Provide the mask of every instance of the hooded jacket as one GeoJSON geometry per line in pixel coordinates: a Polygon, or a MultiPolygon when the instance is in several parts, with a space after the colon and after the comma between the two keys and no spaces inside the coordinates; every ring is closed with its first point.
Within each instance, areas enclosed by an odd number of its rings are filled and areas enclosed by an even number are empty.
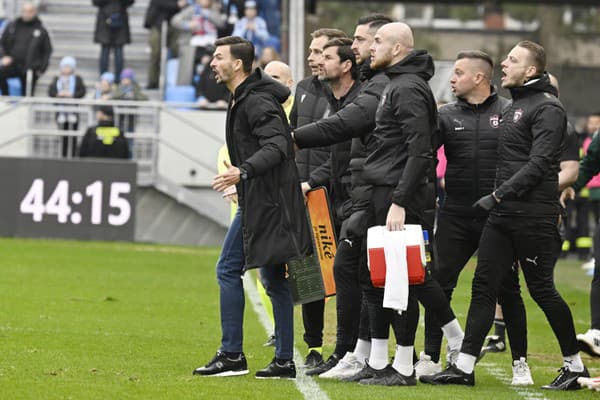
{"type": "Polygon", "coordinates": [[[376,127],[373,133],[374,149],[367,157],[364,168],[365,181],[375,186],[388,186],[393,188],[392,202],[404,208],[413,215],[421,215],[423,211],[435,209],[435,169],[433,158],[432,140],[437,126],[437,109],[435,100],[427,81],[434,75],[434,66],[432,58],[424,50],[414,50],[399,62],[384,70],[390,80],[383,92],[375,117],[376,127]]]}
{"type": "Polygon", "coordinates": [[[503,110],[509,106],[510,101],[498,95],[493,86],[490,96],[481,104],[473,105],[460,98],[455,102],[444,105],[439,110],[439,126],[435,139],[435,148],[444,145],[444,151],[448,161],[445,176],[445,185],[446,197],[442,209],[447,213],[460,216],[487,216],[488,212],[478,207],[471,207],[479,198],[492,192],[494,188],[497,160],[498,142],[500,122],[503,110]]]}
{"type": "Polygon", "coordinates": [[[557,90],[550,84],[549,75],[545,74],[521,87],[511,88],[512,104],[503,115],[500,132],[495,196],[501,201],[491,212],[498,214],[533,216],[559,215],[560,207],[558,200],[558,177],[560,152],[566,130],[566,112],[557,97],[557,90]]]}
{"type": "Polygon", "coordinates": [[[23,73],[30,69],[37,73],[42,73],[47,69],[52,51],[52,48],[47,30],[43,26],[41,20],[36,16],[32,21],[24,21],[21,17],[9,23],[3,32],[0,41],[3,56],[11,56],[14,60],[15,65],[23,69],[23,73]]]}
{"type": "MultiPolygon", "coordinates": [[[[290,125],[293,130],[324,118],[328,113],[328,103],[325,89],[317,77],[310,76],[297,83],[292,109],[290,113],[290,125]]],[[[307,181],[310,177],[311,172],[326,162],[329,156],[330,148],[326,146],[324,147],[306,148],[298,151],[295,156],[299,174],[301,181],[307,181]]]]}
{"type": "Polygon", "coordinates": [[[245,81],[236,88],[229,105],[226,122],[226,141],[232,164],[244,169],[247,173],[247,179],[241,180],[237,186],[238,198],[241,212],[246,268],[285,263],[290,260],[304,257],[312,253],[312,243],[296,166],[294,160],[294,151],[287,119],[281,105],[290,95],[290,90],[265,74],[257,68],[245,81]]]}

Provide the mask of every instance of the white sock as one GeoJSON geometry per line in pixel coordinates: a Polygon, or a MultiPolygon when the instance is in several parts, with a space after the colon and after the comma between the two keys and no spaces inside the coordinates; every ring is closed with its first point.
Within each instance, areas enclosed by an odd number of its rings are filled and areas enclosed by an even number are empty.
{"type": "Polygon", "coordinates": [[[477,357],[464,353],[460,352],[456,363],[456,367],[464,372],[468,374],[472,373],[474,369],[474,367],[477,357]]]}
{"type": "Polygon", "coordinates": [[[369,359],[369,364],[373,369],[380,370],[386,367],[388,363],[388,343],[389,339],[371,339],[371,349],[369,359]]]}
{"type": "Polygon", "coordinates": [[[563,357],[564,361],[564,365],[566,368],[567,366],[570,371],[575,372],[583,372],[584,370],[584,366],[579,353],[569,356],[567,356],[563,357]]]}
{"type": "Polygon", "coordinates": [[[354,350],[353,353],[357,360],[358,360],[364,364],[365,360],[369,358],[369,356],[371,349],[371,341],[364,340],[360,339],[358,339],[354,350]]]}
{"type": "Polygon", "coordinates": [[[448,345],[451,350],[460,350],[464,336],[464,333],[457,319],[456,318],[446,324],[441,328],[448,341],[448,345]]]}
{"type": "Polygon", "coordinates": [[[412,365],[414,348],[413,346],[402,346],[398,345],[396,348],[396,352],[392,366],[396,371],[405,376],[411,376],[413,372],[413,363],[412,365]]]}

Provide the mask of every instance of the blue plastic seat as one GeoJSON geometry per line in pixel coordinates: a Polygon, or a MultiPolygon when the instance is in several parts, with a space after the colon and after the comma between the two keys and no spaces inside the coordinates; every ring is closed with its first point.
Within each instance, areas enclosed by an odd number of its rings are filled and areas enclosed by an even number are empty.
{"type": "Polygon", "coordinates": [[[8,78],[7,80],[8,86],[9,96],[23,96],[21,81],[19,78],[14,77],[12,78],[8,78]]]}
{"type": "Polygon", "coordinates": [[[176,103],[195,102],[196,98],[195,88],[192,86],[167,86],[165,93],[165,101],[167,102],[176,103]]]}
{"type": "Polygon", "coordinates": [[[171,86],[175,86],[177,84],[177,80],[179,67],[179,59],[177,58],[172,58],[167,61],[166,66],[166,85],[167,87],[171,86]]]}

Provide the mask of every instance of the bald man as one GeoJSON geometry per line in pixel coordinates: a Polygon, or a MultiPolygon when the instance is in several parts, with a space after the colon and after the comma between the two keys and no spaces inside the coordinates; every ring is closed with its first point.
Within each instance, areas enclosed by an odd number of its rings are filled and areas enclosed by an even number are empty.
{"type": "MultiPolygon", "coordinates": [[[[264,72],[269,75],[274,79],[278,81],[288,88],[291,89],[294,83],[292,76],[291,71],[289,67],[286,63],[279,61],[271,61],[264,67],[264,72]]],[[[286,101],[282,106],[289,120],[290,113],[293,105],[294,100],[294,96],[290,95],[286,101]]]]}
{"type": "MultiPolygon", "coordinates": [[[[370,220],[368,226],[386,225],[388,230],[403,230],[405,223],[419,225],[432,234],[435,205],[435,166],[433,155],[432,138],[437,126],[437,109],[435,100],[427,82],[434,74],[433,60],[426,51],[413,49],[413,35],[409,26],[402,23],[391,23],[382,26],[375,35],[371,49],[371,68],[384,71],[389,79],[376,112],[376,125],[373,135],[375,144],[365,163],[363,177],[373,187],[369,208],[370,220]]],[[[428,309],[435,313],[447,337],[450,348],[457,354],[463,334],[440,285],[426,273],[424,281],[409,287],[408,309],[399,316],[394,304],[384,303],[384,289],[373,287],[365,289],[364,294],[367,302],[372,339],[371,350],[367,366],[359,373],[365,376],[358,382],[365,384],[392,386],[415,386],[416,380],[413,365],[414,342],[419,313],[418,300],[428,309]],[[388,365],[388,346],[390,324],[395,332],[397,344],[393,365],[388,365]]]]}

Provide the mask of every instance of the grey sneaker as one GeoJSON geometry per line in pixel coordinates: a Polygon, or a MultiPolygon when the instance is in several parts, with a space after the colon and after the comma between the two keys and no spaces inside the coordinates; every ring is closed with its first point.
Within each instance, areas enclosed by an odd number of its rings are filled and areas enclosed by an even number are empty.
{"type": "Polygon", "coordinates": [[[376,372],[376,370],[369,366],[368,362],[366,361],[365,360],[365,365],[359,372],[352,376],[340,379],[341,381],[350,382],[360,382],[361,380],[370,378],[374,376],[376,372]]]}
{"type": "Polygon", "coordinates": [[[396,370],[390,365],[388,365],[382,370],[375,370],[375,373],[373,377],[361,380],[358,384],[365,385],[394,386],[416,386],[416,379],[414,370],[410,376],[405,376],[400,373],[396,370]]]}

